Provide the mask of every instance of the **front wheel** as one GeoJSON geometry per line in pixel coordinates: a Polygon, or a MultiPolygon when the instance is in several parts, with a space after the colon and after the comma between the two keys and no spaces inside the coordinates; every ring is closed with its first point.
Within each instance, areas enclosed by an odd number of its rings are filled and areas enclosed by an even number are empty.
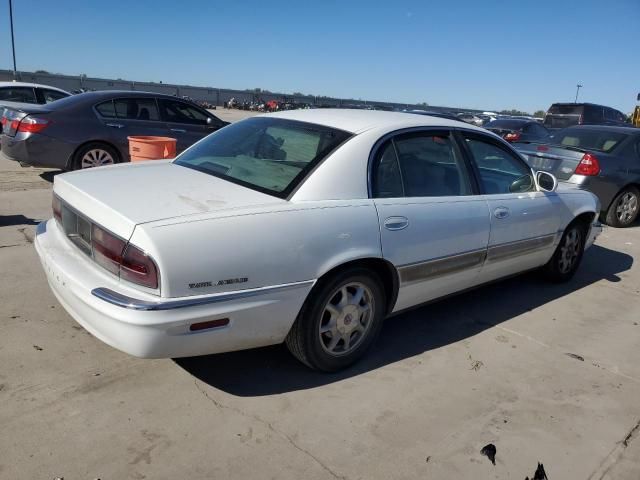
{"type": "Polygon", "coordinates": [[[607,211],[606,218],[606,223],[611,226],[621,228],[630,226],[637,218],[639,211],[639,203],[640,193],[636,187],[627,187],[618,194],[613,201],[607,211]]]}
{"type": "Polygon", "coordinates": [[[584,247],[586,239],[587,227],[582,223],[578,222],[574,222],[567,227],[552,257],[547,264],[543,267],[543,271],[546,277],[551,281],[559,283],[568,281],[573,277],[579,266],[584,252],[584,247]]]}
{"type": "Polygon", "coordinates": [[[352,268],[339,273],[328,279],[322,280],[316,285],[301,310],[286,339],[287,346],[293,355],[311,368],[327,372],[340,370],[354,363],[364,355],[378,335],[383,322],[386,302],[381,282],[375,273],[363,268],[352,268]]]}

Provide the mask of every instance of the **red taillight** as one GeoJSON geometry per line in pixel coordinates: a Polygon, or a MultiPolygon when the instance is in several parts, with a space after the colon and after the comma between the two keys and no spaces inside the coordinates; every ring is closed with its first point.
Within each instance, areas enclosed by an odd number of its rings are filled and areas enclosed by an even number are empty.
{"type": "Polygon", "coordinates": [[[514,142],[519,140],[521,135],[521,133],[519,132],[508,132],[504,137],[505,140],[509,142],[514,142]]]}
{"type": "Polygon", "coordinates": [[[599,163],[594,154],[586,153],[582,158],[576,168],[575,173],[580,175],[591,176],[597,176],[600,172],[600,168],[599,163]]]}
{"type": "Polygon", "coordinates": [[[120,273],[120,277],[126,280],[154,289],[158,288],[158,275],[156,266],[152,259],[142,251],[133,245],[129,244],[125,250],[121,265],[120,273]]]}
{"type": "Polygon", "coordinates": [[[220,319],[202,322],[191,324],[189,328],[191,332],[192,331],[196,331],[208,329],[217,328],[223,327],[229,324],[230,322],[228,318],[224,318],[220,319]]]}
{"type": "Polygon", "coordinates": [[[15,128],[17,132],[30,133],[37,133],[43,130],[49,126],[50,122],[51,121],[41,118],[27,116],[20,121],[16,120],[12,121],[11,129],[14,129],[14,124],[18,123],[15,128]]]}
{"type": "Polygon", "coordinates": [[[115,274],[119,274],[122,258],[122,254],[126,245],[125,241],[116,237],[108,232],[93,224],[91,238],[92,244],[93,256],[95,261],[109,271],[115,274]]]}
{"type": "Polygon", "coordinates": [[[62,209],[60,199],[55,195],[53,195],[52,200],[52,208],[54,217],[60,224],[62,221],[62,209]]]}
{"type": "Polygon", "coordinates": [[[549,150],[549,147],[545,145],[541,145],[537,147],[537,151],[539,151],[544,152],[549,150]]]}

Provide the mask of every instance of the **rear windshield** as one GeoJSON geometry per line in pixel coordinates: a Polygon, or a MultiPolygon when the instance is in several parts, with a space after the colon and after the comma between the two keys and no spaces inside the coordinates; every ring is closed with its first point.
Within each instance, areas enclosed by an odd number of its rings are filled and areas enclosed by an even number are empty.
{"type": "Polygon", "coordinates": [[[563,146],[576,147],[584,149],[601,151],[606,153],[610,152],[628,136],[624,133],[609,131],[601,131],[592,129],[580,128],[568,128],[559,131],[551,135],[548,140],[548,144],[563,146]]]}
{"type": "Polygon", "coordinates": [[[578,104],[560,105],[552,105],[549,109],[547,113],[552,114],[575,115],[581,115],[584,109],[584,105],[578,104]]]}
{"type": "Polygon", "coordinates": [[[282,198],[286,197],[304,178],[310,170],[351,135],[346,132],[317,125],[302,122],[265,117],[256,117],[232,124],[221,129],[187,150],[176,159],[175,163],[187,167],[282,198]]]}
{"type": "Polygon", "coordinates": [[[496,120],[488,123],[483,127],[486,128],[510,129],[516,130],[521,129],[527,122],[525,121],[503,119],[505,120],[496,120]]]}

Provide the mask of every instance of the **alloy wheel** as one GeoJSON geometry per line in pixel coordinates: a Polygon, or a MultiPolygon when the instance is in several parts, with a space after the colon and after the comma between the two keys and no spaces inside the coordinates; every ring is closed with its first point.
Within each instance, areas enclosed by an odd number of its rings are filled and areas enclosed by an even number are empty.
{"type": "Polygon", "coordinates": [[[373,292],[365,285],[358,282],[353,282],[344,285],[335,290],[323,308],[319,329],[320,343],[324,351],[333,356],[341,356],[353,352],[362,342],[366,336],[371,326],[375,308],[373,292]]]}
{"type": "Polygon", "coordinates": [[[616,215],[619,222],[623,224],[627,224],[631,222],[635,217],[638,209],[638,197],[632,192],[626,192],[620,199],[616,208],[616,215]]]}
{"type": "Polygon", "coordinates": [[[81,160],[81,167],[82,169],[114,164],[115,163],[114,159],[110,153],[104,150],[100,149],[91,149],[85,153],[81,160]]]}
{"type": "Polygon", "coordinates": [[[560,248],[559,267],[560,272],[564,274],[570,271],[576,263],[577,259],[579,258],[581,245],[581,234],[579,229],[574,227],[565,235],[564,241],[560,248]]]}

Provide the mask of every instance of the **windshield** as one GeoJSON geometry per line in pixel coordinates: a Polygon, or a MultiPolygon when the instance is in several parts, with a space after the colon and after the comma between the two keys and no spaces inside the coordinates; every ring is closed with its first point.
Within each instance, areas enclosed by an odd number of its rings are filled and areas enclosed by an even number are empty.
{"type": "Polygon", "coordinates": [[[299,184],[308,172],[334,149],[351,135],[346,132],[317,125],[302,122],[265,117],[248,119],[228,126],[211,135],[185,152],[176,159],[175,163],[187,167],[237,183],[262,192],[284,198],[299,184]]]}
{"type": "Polygon", "coordinates": [[[567,128],[559,131],[550,136],[548,141],[550,145],[555,145],[573,147],[590,150],[598,150],[606,153],[610,152],[623,140],[627,137],[627,134],[613,131],[606,131],[582,128],[567,128]]]}

